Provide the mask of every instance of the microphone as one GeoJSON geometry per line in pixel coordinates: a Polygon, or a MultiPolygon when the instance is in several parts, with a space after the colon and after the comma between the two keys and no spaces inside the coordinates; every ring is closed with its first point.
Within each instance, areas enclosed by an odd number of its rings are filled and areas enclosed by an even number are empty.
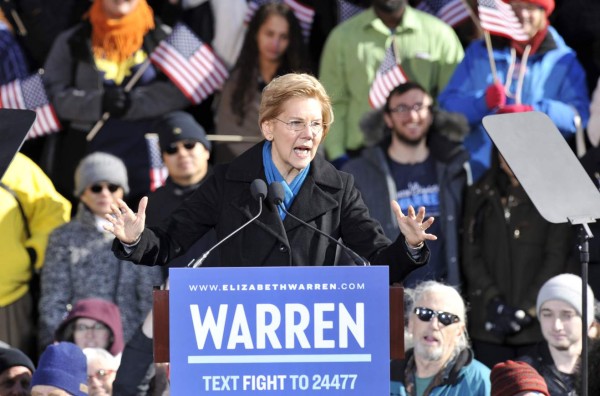
{"type": "Polygon", "coordinates": [[[289,216],[300,223],[332,241],[342,248],[353,260],[358,266],[370,266],[370,263],[351,249],[336,239],[322,231],[293,215],[287,210],[283,204],[283,202],[285,195],[284,188],[280,182],[273,182],[269,185],[268,192],[269,201],[281,209],[289,216]]]}
{"type": "Polygon", "coordinates": [[[191,261],[187,266],[188,267],[196,268],[202,265],[205,260],[212,251],[219,246],[224,242],[247,226],[254,221],[261,215],[263,208],[263,201],[267,195],[267,186],[265,182],[261,179],[256,179],[252,181],[250,188],[250,192],[253,198],[259,202],[259,209],[258,214],[232,232],[223,239],[221,240],[208,250],[200,257],[191,261]]]}

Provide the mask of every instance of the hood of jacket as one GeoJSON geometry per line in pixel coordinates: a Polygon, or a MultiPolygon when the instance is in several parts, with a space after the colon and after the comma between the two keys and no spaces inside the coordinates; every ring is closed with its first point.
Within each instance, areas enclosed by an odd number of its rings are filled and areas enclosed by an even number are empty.
{"type": "Polygon", "coordinates": [[[118,306],[111,302],[103,299],[96,298],[80,299],[60,325],[55,333],[55,339],[59,341],[69,341],[73,335],[73,326],[69,326],[79,318],[89,318],[103,323],[111,329],[112,337],[112,342],[108,348],[109,352],[115,356],[122,352],[124,348],[124,342],[121,315],[118,306]]]}
{"type": "MultiPolygon", "coordinates": [[[[443,162],[448,162],[457,155],[465,150],[462,144],[470,129],[467,119],[463,115],[459,113],[448,112],[440,109],[433,109],[433,121],[427,134],[427,145],[436,159],[443,162]]],[[[382,109],[368,111],[361,119],[360,126],[365,138],[364,142],[366,147],[371,147],[380,144],[388,146],[391,139],[391,130],[385,123],[383,115],[384,111],[382,109]]]]}

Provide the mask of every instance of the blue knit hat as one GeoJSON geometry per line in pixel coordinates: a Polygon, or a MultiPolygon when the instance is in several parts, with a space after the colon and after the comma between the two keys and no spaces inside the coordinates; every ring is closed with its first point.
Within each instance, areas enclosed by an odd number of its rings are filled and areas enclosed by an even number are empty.
{"type": "Polygon", "coordinates": [[[54,386],[76,396],[84,396],[88,395],[87,377],[87,363],[85,355],[79,347],[72,343],[68,342],[60,342],[60,343],[49,345],[41,355],[37,369],[32,377],[31,386],[41,385],[54,386]]]}

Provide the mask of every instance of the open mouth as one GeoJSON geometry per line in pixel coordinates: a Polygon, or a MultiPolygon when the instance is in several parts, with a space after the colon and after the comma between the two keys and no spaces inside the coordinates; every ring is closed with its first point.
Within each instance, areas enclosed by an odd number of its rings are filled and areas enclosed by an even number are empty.
{"type": "Polygon", "coordinates": [[[429,344],[435,344],[439,343],[439,341],[436,337],[432,336],[424,336],[423,338],[426,343],[429,344]]]}
{"type": "Polygon", "coordinates": [[[311,148],[306,146],[302,146],[298,147],[295,147],[294,150],[295,153],[300,156],[306,156],[310,154],[311,150],[311,148]]]}

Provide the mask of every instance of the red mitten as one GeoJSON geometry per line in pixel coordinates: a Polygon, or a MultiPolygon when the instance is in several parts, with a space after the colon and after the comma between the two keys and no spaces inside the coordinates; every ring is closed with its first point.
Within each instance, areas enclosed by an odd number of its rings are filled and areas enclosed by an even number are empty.
{"type": "Polygon", "coordinates": [[[498,109],[497,114],[517,113],[534,111],[534,109],[531,105],[521,104],[514,104],[510,105],[507,105],[503,106],[498,109]]]}
{"type": "Polygon", "coordinates": [[[504,86],[498,82],[497,82],[487,87],[485,97],[486,104],[489,109],[492,109],[506,105],[506,96],[504,86]]]}

